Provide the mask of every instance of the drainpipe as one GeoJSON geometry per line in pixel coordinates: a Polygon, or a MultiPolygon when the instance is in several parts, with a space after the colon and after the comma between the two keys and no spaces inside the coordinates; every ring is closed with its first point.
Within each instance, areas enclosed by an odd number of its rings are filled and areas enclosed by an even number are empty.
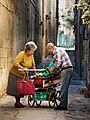
{"type": "Polygon", "coordinates": [[[59,19],[58,14],[58,8],[59,2],[60,1],[56,0],[56,39],[55,43],[57,46],[57,41],[58,29],[58,17],[59,19]]]}
{"type": "Polygon", "coordinates": [[[44,22],[44,31],[43,42],[43,46],[42,44],[43,49],[42,60],[44,60],[46,55],[46,49],[45,49],[47,38],[47,15],[45,15],[44,22]]]}
{"type": "Polygon", "coordinates": [[[44,0],[42,0],[42,60],[46,59],[45,58],[45,26],[44,13],[44,0]]]}

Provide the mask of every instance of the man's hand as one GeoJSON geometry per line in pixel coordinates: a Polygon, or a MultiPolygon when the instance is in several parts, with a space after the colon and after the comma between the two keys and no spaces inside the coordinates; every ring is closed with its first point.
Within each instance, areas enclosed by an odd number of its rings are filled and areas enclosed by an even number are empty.
{"type": "Polygon", "coordinates": [[[52,67],[54,68],[49,68],[49,72],[54,72],[52,71],[56,70],[56,66],[52,67]]]}
{"type": "Polygon", "coordinates": [[[53,68],[47,69],[49,70],[49,72],[53,72],[53,68]]]}

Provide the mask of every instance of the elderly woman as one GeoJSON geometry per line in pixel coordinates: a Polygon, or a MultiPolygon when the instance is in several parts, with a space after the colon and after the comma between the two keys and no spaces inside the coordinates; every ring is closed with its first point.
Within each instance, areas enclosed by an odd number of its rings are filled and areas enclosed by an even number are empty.
{"type": "MultiPolygon", "coordinates": [[[[24,105],[20,103],[20,98],[25,96],[19,96],[18,93],[17,84],[17,80],[21,78],[22,76],[23,78],[25,74],[24,70],[29,70],[27,69],[31,68],[35,69],[35,65],[34,56],[33,57],[34,52],[37,48],[36,44],[32,41],[26,43],[24,51],[22,51],[19,53],[18,54],[12,64],[10,70],[7,89],[7,94],[12,96],[16,96],[15,97],[16,102],[15,102],[14,106],[18,108],[21,108],[26,107],[24,105]],[[22,69],[22,71],[17,70],[19,69],[22,69]]],[[[34,71],[34,74],[36,74],[36,71],[34,71]]]]}

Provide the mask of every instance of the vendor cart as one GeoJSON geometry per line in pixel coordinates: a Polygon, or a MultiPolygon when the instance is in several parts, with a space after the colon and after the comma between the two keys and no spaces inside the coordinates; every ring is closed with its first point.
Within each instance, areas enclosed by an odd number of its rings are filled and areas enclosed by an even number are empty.
{"type": "Polygon", "coordinates": [[[33,107],[34,105],[39,106],[41,105],[42,101],[48,101],[50,109],[51,108],[55,106],[55,105],[59,105],[60,103],[60,90],[61,78],[60,80],[61,76],[59,75],[52,76],[54,75],[44,78],[35,78],[34,80],[35,90],[35,94],[33,95],[29,95],[28,98],[28,103],[29,107],[33,107]]]}
{"type": "MultiPolygon", "coordinates": [[[[56,105],[58,106],[60,103],[60,93],[61,79],[61,75],[59,74],[54,74],[56,75],[51,75],[47,77],[41,78],[40,77],[38,78],[31,79],[30,77],[30,81],[32,80],[35,86],[35,94],[32,94],[28,95],[28,103],[29,107],[33,107],[36,103],[37,106],[40,106],[43,100],[44,101],[48,101],[49,105],[50,108],[54,107],[56,105]]],[[[36,69],[36,71],[43,71],[46,69],[36,69]]],[[[27,71],[32,71],[35,69],[30,69],[27,71]]]]}

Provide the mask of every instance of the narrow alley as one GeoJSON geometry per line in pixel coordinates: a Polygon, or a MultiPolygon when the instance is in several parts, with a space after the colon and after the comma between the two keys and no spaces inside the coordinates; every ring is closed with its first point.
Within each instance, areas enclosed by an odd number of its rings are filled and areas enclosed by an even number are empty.
{"type": "MultiPolygon", "coordinates": [[[[90,0],[0,0],[0,120],[90,120],[90,0]],[[52,82],[51,76],[56,77],[56,74],[52,74],[55,72],[59,72],[59,80],[58,85],[63,84],[61,87],[63,91],[59,91],[59,97],[55,96],[58,91],[50,91],[55,94],[51,94],[53,99],[50,99],[49,92],[47,97],[46,91],[44,91],[46,97],[43,101],[37,100],[42,103],[39,106],[35,103],[35,106],[31,107],[28,104],[28,95],[24,96],[24,98],[21,98],[22,95],[19,95],[17,84],[20,77],[25,78],[25,72],[31,70],[35,74],[29,74],[29,78],[33,80],[34,82],[34,77],[38,78],[43,79],[48,79],[48,83],[52,82]],[[49,102],[56,104],[56,99],[59,100],[59,106],[57,105],[57,109],[49,107],[49,102]],[[45,70],[50,74],[46,76],[41,75],[41,76],[38,75],[40,69],[45,70]],[[53,63],[53,67],[47,67],[51,64],[48,63],[53,63]],[[73,71],[73,75],[71,81],[69,82],[70,79],[73,71]],[[60,102],[64,101],[62,105],[60,107],[60,102]],[[47,45],[48,43],[50,43],[48,48],[47,45]],[[67,104],[67,97],[68,99],[68,107],[67,104]],[[38,72],[35,70],[39,68],[38,72]],[[69,86],[69,93],[67,92],[69,86]],[[13,90],[9,90],[10,87],[13,90]],[[10,93],[10,94],[7,92],[8,90],[10,93]],[[63,73],[61,77],[62,71],[63,73]]],[[[34,100],[32,95],[30,103],[32,100],[35,102],[34,100]]],[[[43,89],[43,86],[41,90],[47,90],[49,87],[47,89],[43,89]]],[[[42,86],[44,82],[42,79],[42,86]]],[[[34,94],[35,95],[37,91],[35,91],[34,94]]],[[[38,91],[42,93],[42,91],[38,91]]]]}

